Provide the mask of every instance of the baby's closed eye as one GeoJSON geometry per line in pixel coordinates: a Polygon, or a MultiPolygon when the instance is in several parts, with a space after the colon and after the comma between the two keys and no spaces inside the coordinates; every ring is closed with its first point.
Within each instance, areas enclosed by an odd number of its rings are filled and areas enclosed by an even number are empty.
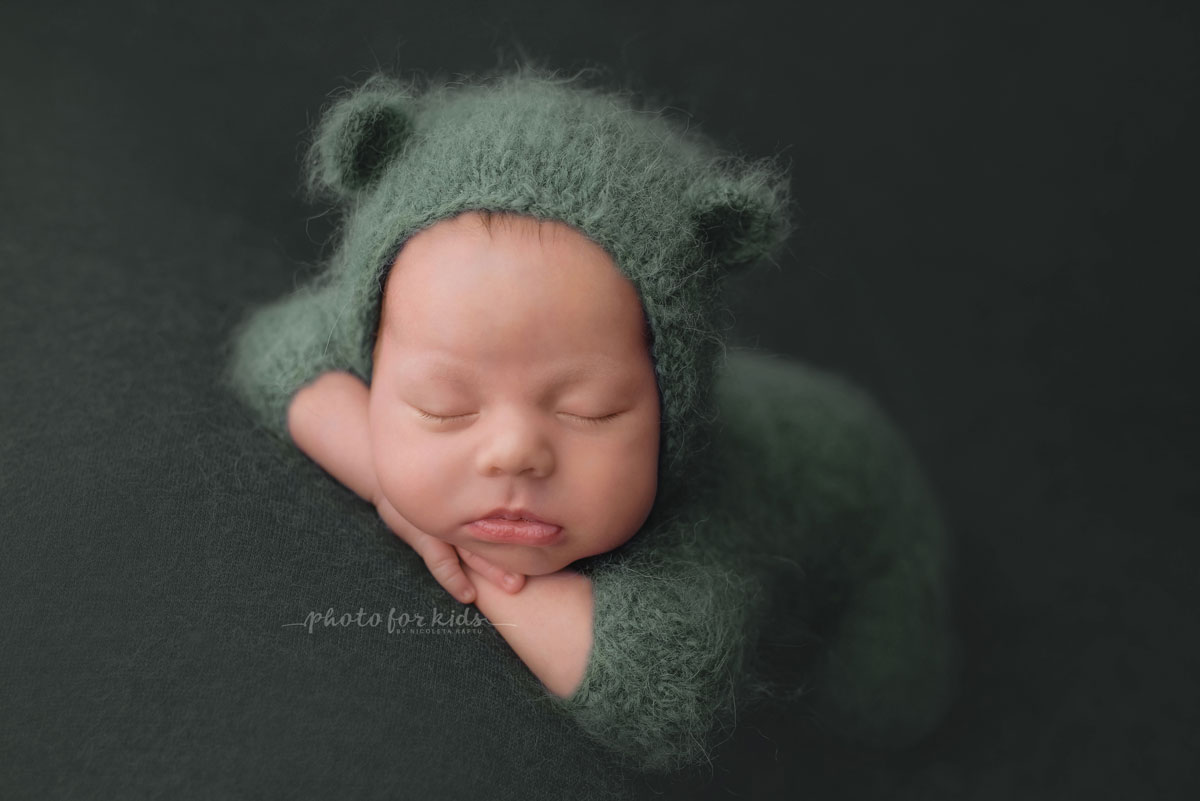
{"type": "Polygon", "coordinates": [[[562,414],[572,418],[586,422],[586,423],[596,425],[611,421],[623,414],[623,412],[615,412],[610,414],[597,416],[587,416],[579,415],[563,412],[562,414]]]}
{"type": "MultiPolygon", "coordinates": [[[[417,407],[413,407],[418,416],[422,419],[440,423],[445,423],[468,419],[478,415],[477,412],[454,414],[436,414],[417,407]]],[[[613,420],[625,413],[619,411],[613,413],[598,415],[584,415],[567,412],[558,412],[557,414],[592,425],[599,425],[613,420]]]]}

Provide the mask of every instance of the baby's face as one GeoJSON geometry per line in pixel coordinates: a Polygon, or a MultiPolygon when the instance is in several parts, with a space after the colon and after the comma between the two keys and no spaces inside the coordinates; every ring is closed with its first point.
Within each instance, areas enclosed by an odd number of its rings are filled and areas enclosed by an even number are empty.
{"type": "Polygon", "coordinates": [[[656,494],[660,407],[639,297],[602,248],[565,224],[529,220],[497,221],[490,234],[474,212],[430,226],[407,241],[387,279],[370,394],[370,425],[375,469],[381,490],[400,513],[422,531],[476,553],[506,569],[528,575],[550,574],[581,558],[610,550],[631,539],[648,517],[656,494]],[[523,510],[545,522],[478,522],[498,509],[523,510]]]}

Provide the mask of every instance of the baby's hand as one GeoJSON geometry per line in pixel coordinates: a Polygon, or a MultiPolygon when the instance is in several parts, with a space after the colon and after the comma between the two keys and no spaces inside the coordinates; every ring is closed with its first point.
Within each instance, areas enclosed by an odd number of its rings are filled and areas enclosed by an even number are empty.
{"type": "Polygon", "coordinates": [[[435,579],[458,600],[465,604],[476,600],[476,589],[463,570],[463,562],[467,563],[480,575],[510,593],[518,593],[525,585],[525,576],[508,572],[475,554],[447,543],[420,530],[401,515],[387,499],[381,496],[375,504],[381,517],[393,532],[412,547],[422,558],[435,579]]]}

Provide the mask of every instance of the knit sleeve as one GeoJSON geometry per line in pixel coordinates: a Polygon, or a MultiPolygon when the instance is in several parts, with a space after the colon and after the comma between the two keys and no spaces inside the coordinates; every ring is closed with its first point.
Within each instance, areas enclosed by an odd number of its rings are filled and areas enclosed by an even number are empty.
{"type": "Polygon", "coordinates": [[[290,441],[287,429],[287,409],[293,395],[307,383],[329,370],[348,370],[362,375],[361,359],[344,346],[344,336],[338,336],[339,308],[337,285],[320,281],[301,286],[281,299],[255,309],[236,326],[227,345],[229,352],[223,380],[229,388],[251,411],[259,422],[275,435],[290,441]]]}
{"type": "Polygon", "coordinates": [[[746,574],[708,560],[685,547],[660,547],[639,551],[591,574],[595,601],[593,649],[580,687],[561,706],[593,737],[642,770],[668,771],[704,760],[718,735],[730,729],[745,673],[743,667],[754,638],[751,629],[759,596],[757,584],[746,574]]]}

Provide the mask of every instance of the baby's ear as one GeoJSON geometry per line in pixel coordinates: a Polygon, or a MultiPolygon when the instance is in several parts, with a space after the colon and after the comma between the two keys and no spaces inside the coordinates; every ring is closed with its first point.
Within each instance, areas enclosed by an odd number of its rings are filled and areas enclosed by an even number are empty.
{"type": "Polygon", "coordinates": [[[731,163],[698,180],[689,190],[686,197],[698,237],[701,241],[705,255],[728,269],[745,266],[771,254],[787,239],[793,228],[790,213],[790,181],[786,170],[769,160],[747,166],[731,163]]]}
{"type": "Polygon", "coordinates": [[[398,155],[413,132],[413,101],[403,87],[388,77],[376,75],[348,95],[335,101],[323,114],[308,153],[308,190],[313,196],[328,192],[340,198],[350,198],[371,187],[391,160],[398,155]]]}

